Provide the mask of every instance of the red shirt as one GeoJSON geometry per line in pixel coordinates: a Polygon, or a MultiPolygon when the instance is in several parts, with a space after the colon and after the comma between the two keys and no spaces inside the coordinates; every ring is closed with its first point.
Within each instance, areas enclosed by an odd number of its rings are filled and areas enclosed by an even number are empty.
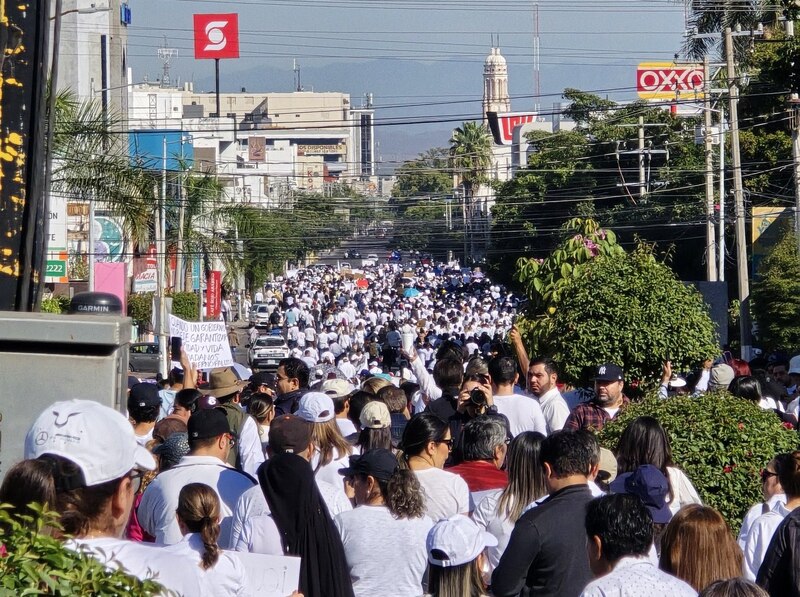
{"type": "Polygon", "coordinates": [[[467,484],[470,492],[478,492],[496,489],[505,488],[508,483],[508,477],[506,472],[497,468],[493,463],[485,461],[465,461],[458,465],[448,468],[448,471],[459,475],[467,484]]]}

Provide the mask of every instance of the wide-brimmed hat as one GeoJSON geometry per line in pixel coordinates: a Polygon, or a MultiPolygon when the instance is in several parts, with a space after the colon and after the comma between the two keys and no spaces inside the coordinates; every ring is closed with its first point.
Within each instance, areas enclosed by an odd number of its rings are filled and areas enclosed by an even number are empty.
{"type": "Polygon", "coordinates": [[[209,375],[209,383],[207,387],[199,390],[205,394],[212,394],[218,398],[221,398],[235,393],[241,391],[248,382],[240,380],[232,367],[226,367],[222,368],[217,368],[212,370],[209,375]]]}

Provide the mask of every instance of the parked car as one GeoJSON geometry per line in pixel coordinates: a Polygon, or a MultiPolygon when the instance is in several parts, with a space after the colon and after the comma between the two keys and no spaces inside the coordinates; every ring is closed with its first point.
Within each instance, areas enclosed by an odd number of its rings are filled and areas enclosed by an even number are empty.
{"type": "Polygon", "coordinates": [[[267,327],[269,323],[270,310],[267,304],[260,303],[252,306],[249,316],[249,323],[257,327],[267,327]]]}
{"type": "Polygon", "coordinates": [[[289,349],[286,342],[282,336],[268,335],[264,335],[258,337],[253,344],[250,345],[248,352],[248,362],[251,368],[255,368],[276,370],[278,366],[279,360],[289,357],[289,349]]]}
{"type": "Polygon", "coordinates": [[[141,343],[132,343],[129,348],[129,371],[134,372],[140,372],[157,373],[159,370],[159,345],[155,342],[145,342],[141,343]]]}
{"type": "Polygon", "coordinates": [[[367,255],[367,259],[370,260],[371,260],[376,263],[378,263],[379,259],[378,255],[374,253],[371,253],[367,255]]]}

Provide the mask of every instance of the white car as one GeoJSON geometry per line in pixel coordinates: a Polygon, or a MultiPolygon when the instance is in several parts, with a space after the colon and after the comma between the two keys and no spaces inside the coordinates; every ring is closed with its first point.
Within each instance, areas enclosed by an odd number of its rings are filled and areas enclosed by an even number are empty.
{"type": "Polygon", "coordinates": [[[352,267],[350,263],[348,262],[340,262],[339,268],[342,270],[347,269],[352,269],[352,267]]]}
{"type": "Polygon", "coordinates": [[[289,349],[283,337],[278,335],[262,335],[257,338],[254,343],[250,345],[248,352],[248,363],[253,368],[277,370],[279,361],[289,356],[289,349]]]}
{"type": "Polygon", "coordinates": [[[376,263],[380,260],[379,259],[378,255],[374,253],[371,253],[367,255],[367,259],[372,261],[376,263]]]}
{"type": "Polygon", "coordinates": [[[267,304],[260,303],[252,306],[249,316],[249,323],[257,327],[266,327],[269,323],[269,318],[271,310],[267,304]]]}

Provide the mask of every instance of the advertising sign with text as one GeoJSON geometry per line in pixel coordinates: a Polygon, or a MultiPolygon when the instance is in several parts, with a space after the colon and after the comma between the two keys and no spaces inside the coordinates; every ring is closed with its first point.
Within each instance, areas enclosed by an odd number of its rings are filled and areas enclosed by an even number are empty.
{"type": "Polygon", "coordinates": [[[513,142],[513,132],[516,127],[536,121],[537,113],[507,113],[487,112],[487,118],[492,135],[497,145],[511,145],[513,142]]]}
{"type": "Polygon", "coordinates": [[[704,98],[704,75],[703,66],[699,64],[678,64],[667,62],[655,62],[651,63],[639,63],[637,70],[637,91],[640,99],[649,100],[680,99],[695,100],[704,98]]]}
{"type": "Polygon", "coordinates": [[[207,319],[216,319],[220,317],[221,311],[221,271],[211,271],[208,276],[207,285],[207,319]]]}

